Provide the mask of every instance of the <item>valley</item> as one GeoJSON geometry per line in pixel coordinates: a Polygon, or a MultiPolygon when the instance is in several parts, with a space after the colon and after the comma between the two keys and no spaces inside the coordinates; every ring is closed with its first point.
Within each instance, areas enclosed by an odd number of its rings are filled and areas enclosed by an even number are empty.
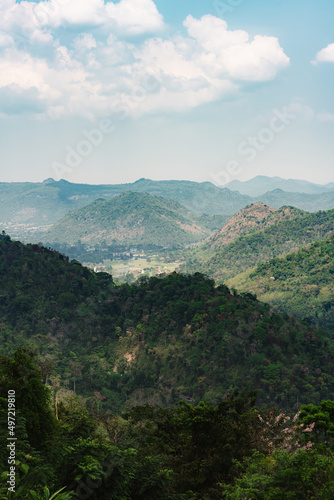
{"type": "Polygon", "coordinates": [[[127,259],[104,260],[100,263],[93,265],[91,263],[83,261],[83,265],[92,269],[96,272],[107,272],[111,274],[116,283],[119,282],[121,283],[126,282],[130,283],[136,280],[142,276],[146,276],[150,277],[162,274],[169,274],[175,271],[182,263],[182,261],[178,260],[170,262],[168,258],[166,261],[163,251],[160,255],[153,252],[146,251],[145,253],[137,255],[135,254],[127,259]]]}

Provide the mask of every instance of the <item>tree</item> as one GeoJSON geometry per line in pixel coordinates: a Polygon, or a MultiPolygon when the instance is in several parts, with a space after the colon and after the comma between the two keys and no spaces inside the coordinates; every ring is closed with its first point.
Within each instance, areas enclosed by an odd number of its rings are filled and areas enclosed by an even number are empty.
{"type": "Polygon", "coordinates": [[[315,425],[309,439],[314,439],[317,443],[326,441],[333,445],[334,439],[334,401],[330,400],[322,400],[318,406],[312,404],[304,405],[301,408],[299,419],[305,426],[315,425]]]}
{"type": "Polygon", "coordinates": [[[52,412],[50,402],[50,392],[48,388],[43,385],[41,372],[36,368],[34,355],[25,349],[18,349],[14,354],[13,358],[0,357],[0,392],[5,395],[10,391],[15,391],[15,399],[17,403],[17,407],[23,417],[26,421],[26,428],[29,442],[33,448],[40,450],[45,449],[56,428],[56,420],[52,412]]]}
{"type": "Polygon", "coordinates": [[[165,467],[173,471],[173,492],[188,495],[187,498],[193,498],[189,492],[196,492],[200,498],[216,498],[220,491],[216,484],[220,481],[230,481],[234,474],[234,467],[233,460],[239,460],[252,455],[253,451],[259,444],[257,437],[258,422],[257,414],[253,408],[255,401],[255,393],[251,392],[243,394],[237,391],[224,399],[218,406],[203,402],[196,406],[181,402],[177,408],[146,407],[135,407],[124,416],[132,423],[133,432],[138,431],[142,446],[139,452],[141,457],[150,456],[164,456],[165,467]]]}

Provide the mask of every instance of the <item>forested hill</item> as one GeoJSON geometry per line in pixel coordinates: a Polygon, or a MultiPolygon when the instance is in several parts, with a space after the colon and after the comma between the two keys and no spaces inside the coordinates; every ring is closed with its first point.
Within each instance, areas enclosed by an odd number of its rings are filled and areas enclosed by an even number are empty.
{"type": "Polygon", "coordinates": [[[334,235],[326,240],[314,243],[310,246],[280,258],[275,258],[260,264],[254,269],[231,280],[230,285],[241,291],[249,291],[256,294],[259,299],[269,303],[277,309],[299,317],[308,317],[316,324],[334,332],[334,235]]]}
{"type": "Polygon", "coordinates": [[[183,272],[190,272],[199,271],[207,274],[218,282],[222,282],[263,262],[280,255],[287,254],[311,243],[325,239],[334,233],[334,209],[325,212],[321,211],[275,224],[258,231],[242,236],[225,246],[214,251],[205,243],[185,254],[186,264],[179,269],[183,272]]]}
{"type": "Polygon", "coordinates": [[[80,240],[84,243],[96,244],[104,241],[108,244],[115,243],[129,245],[156,245],[166,247],[178,246],[198,241],[209,235],[211,231],[201,223],[200,217],[187,209],[178,202],[149,194],[129,191],[109,200],[98,200],[91,204],[70,213],[48,231],[45,235],[46,240],[69,244],[73,244],[80,240]]]}
{"type": "Polygon", "coordinates": [[[62,255],[37,245],[23,245],[2,234],[0,244],[0,347],[2,356],[12,354],[18,346],[27,346],[37,352],[40,366],[46,380],[63,388],[70,388],[90,399],[98,392],[101,402],[101,410],[109,409],[116,413],[126,406],[144,403],[175,404],[181,397],[198,403],[202,398],[216,403],[229,391],[250,385],[258,390],[259,405],[276,404],[282,408],[293,408],[296,404],[334,396],[332,369],[333,342],[330,335],[283,315],[276,314],[266,305],[256,300],[252,295],[231,293],[226,286],[216,287],[213,281],[200,274],[190,275],[173,274],[165,277],[145,278],[132,285],[114,286],[111,277],[105,274],[96,274],[75,262],[70,262],[62,255]]]}
{"type": "Polygon", "coordinates": [[[276,224],[285,220],[291,220],[305,216],[307,213],[294,207],[285,206],[277,210],[269,206],[262,203],[256,203],[247,206],[230,219],[224,226],[224,227],[210,238],[205,247],[211,250],[218,250],[223,246],[228,244],[240,237],[256,231],[262,230],[267,227],[276,224]]]}

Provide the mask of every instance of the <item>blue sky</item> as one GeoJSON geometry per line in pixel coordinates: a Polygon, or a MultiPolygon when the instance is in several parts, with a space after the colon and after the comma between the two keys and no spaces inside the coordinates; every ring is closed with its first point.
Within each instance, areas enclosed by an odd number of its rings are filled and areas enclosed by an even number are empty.
{"type": "Polygon", "coordinates": [[[334,5],[332,1],[290,0],[263,1],[257,0],[121,0],[116,2],[97,0],[67,0],[29,1],[2,0],[0,8],[0,127],[1,181],[41,181],[49,177],[84,183],[115,183],[132,182],[141,177],[156,179],[184,179],[213,182],[220,185],[234,179],[246,180],[260,174],[290,178],[303,178],[320,184],[334,181],[333,156],[334,106],[333,84],[334,78],[334,5]]]}

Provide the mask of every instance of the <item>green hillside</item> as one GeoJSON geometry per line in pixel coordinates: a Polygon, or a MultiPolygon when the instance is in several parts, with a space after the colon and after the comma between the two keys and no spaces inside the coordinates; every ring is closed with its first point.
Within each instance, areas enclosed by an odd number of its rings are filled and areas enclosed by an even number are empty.
{"type": "MultiPolygon", "coordinates": [[[[334,408],[333,335],[277,312],[248,293],[231,292],[203,275],[171,275],[143,279],[132,285],[115,286],[111,276],[105,273],[95,273],[55,251],[36,245],[24,245],[1,233],[0,238],[0,416],[5,432],[0,432],[0,497],[26,500],[90,498],[96,500],[117,500],[209,500],[247,498],[306,498],[323,499],[332,498],[334,408]],[[15,435],[15,495],[8,492],[10,452],[8,436],[15,435]]],[[[321,247],[332,263],[332,249],[321,247]]]]}
{"type": "Polygon", "coordinates": [[[234,276],[274,257],[286,254],[313,242],[322,240],[334,233],[334,210],[322,211],[305,215],[294,219],[280,222],[258,231],[239,237],[234,241],[216,251],[212,250],[206,242],[195,250],[185,253],[186,263],[179,269],[183,272],[193,272],[198,271],[204,273],[213,278],[218,282],[226,281],[234,276]]]}
{"type": "Polygon", "coordinates": [[[324,241],[314,243],[310,246],[280,258],[275,258],[260,264],[253,270],[230,280],[229,284],[241,291],[249,291],[256,294],[259,299],[269,303],[277,309],[299,317],[308,317],[316,324],[334,331],[334,237],[332,236],[324,241]]]}
{"type": "Polygon", "coordinates": [[[100,407],[117,412],[126,406],[148,403],[175,404],[181,397],[198,403],[202,398],[215,403],[229,391],[250,385],[258,390],[259,405],[275,404],[282,408],[292,408],[297,400],[301,403],[334,396],[334,380],[332,376],[332,355],[333,343],[330,335],[283,315],[276,314],[266,305],[256,300],[252,295],[231,293],[226,286],[215,287],[214,282],[200,274],[190,275],[173,274],[165,277],[145,278],[132,285],[114,286],[111,277],[104,273],[96,274],[75,262],[70,262],[62,255],[37,245],[25,246],[2,235],[0,243],[0,347],[2,355],[10,355],[18,346],[27,346],[37,352],[39,361],[45,380],[57,380],[63,390],[70,388],[89,399],[97,392],[102,395],[100,407]]]}
{"type": "Polygon", "coordinates": [[[200,220],[198,216],[188,210],[177,202],[145,193],[127,192],[107,201],[99,200],[87,206],[70,213],[45,234],[45,239],[52,242],[57,241],[62,243],[73,244],[80,240],[84,243],[96,244],[104,241],[108,244],[115,243],[126,245],[154,245],[166,247],[175,247],[201,240],[210,234],[210,230],[200,225],[200,220]]]}

